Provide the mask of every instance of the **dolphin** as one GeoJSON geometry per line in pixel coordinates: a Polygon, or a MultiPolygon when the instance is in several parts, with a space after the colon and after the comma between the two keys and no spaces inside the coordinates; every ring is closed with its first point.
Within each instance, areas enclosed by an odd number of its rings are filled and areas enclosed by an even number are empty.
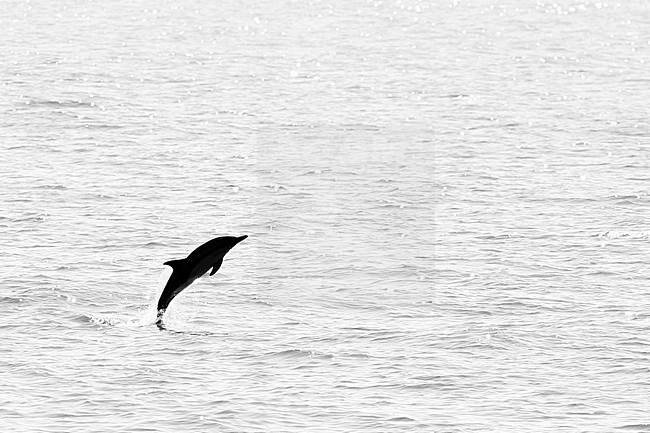
{"type": "Polygon", "coordinates": [[[186,288],[212,268],[211,276],[215,274],[222,264],[224,256],[237,244],[247,238],[246,235],[238,237],[228,236],[215,238],[205,243],[197,248],[184,259],[167,261],[163,264],[171,267],[173,271],[163,290],[157,305],[157,319],[156,324],[162,328],[162,318],[171,301],[186,288]]]}

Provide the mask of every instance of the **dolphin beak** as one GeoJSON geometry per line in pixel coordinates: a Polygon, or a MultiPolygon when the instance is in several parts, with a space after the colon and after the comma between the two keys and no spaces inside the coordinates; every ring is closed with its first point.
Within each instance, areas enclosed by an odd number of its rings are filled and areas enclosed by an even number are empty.
{"type": "Polygon", "coordinates": [[[244,240],[249,236],[246,235],[244,235],[238,238],[237,239],[237,243],[238,243],[244,240]]]}

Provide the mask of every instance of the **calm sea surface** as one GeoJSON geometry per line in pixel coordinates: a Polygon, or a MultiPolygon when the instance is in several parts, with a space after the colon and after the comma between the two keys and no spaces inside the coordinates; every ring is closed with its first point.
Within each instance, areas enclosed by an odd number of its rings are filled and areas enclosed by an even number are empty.
{"type": "Polygon", "coordinates": [[[650,7],[646,1],[281,1],[115,0],[7,1],[0,12],[0,429],[4,432],[625,432],[650,431],[650,7]],[[163,332],[154,325],[154,305],[170,271],[161,263],[183,257],[213,236],[250,236],[230,252],[218,274],[199,280],[172,303],[163,332]]]}

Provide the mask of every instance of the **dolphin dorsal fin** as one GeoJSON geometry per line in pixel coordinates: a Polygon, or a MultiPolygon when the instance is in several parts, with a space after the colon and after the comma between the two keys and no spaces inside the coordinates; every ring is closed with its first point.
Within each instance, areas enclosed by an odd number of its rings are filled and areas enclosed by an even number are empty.
{"type": "Polygon", "coordinates": [[[185,260],[186,259],[181,259],[177,260],[173,260],[165,262],[164,265],[170,266],[171,268],[175,270],[181,266],[185,260]]]}

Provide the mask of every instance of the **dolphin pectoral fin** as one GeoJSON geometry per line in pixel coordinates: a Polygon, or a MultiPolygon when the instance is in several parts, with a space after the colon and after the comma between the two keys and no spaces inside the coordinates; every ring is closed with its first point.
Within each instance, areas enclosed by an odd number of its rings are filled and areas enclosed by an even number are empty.
{"type": "Polygon", "coordinates": [[[165,262],[164,265],[166,265],[172,267],[172,269],[176,270],[178,268],[184,263],[185,259],[180,259],[178,260],[173,260],[165,262]]]}
{"type": "Polygon", "coordinates": [[[218,270],[221,266],[223,262],[223,259],[221,259],[216,262],[215,262],[213,266],[212,271],[210,274],[210,276],[214,275],[218,270]]]}

